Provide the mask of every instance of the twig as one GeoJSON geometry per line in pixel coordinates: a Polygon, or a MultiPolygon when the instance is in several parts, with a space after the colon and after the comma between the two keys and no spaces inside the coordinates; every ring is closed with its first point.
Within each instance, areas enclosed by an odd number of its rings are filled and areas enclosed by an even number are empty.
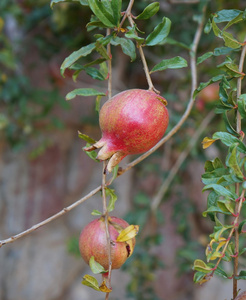
{"type": "MultiPolygon", "coordinates": [[[[196,59],[196,53],[198,45],[201,35],[203,27],[204,21],[204,17],[203,17],[199,25],[195,34],[192,46],[190,52],[190,63],[192,79],[191,88],[191,93],[189,101],[186,109],[182,117],[179,121],[168,134],[164,137],[153,147],[148,151],[130,163],[124,168],[121,170],[121,174],[122,174],[127,171],[146,158],[154,152],[168,140],[179,130],[188,117],[190,113],[193,106],[194,102],[193,94],[197,86],[197,80],[196,59]]],[[[204,13],[206,9],[206,6],[204,6],[204,13]]]]}
{"type": "MultiPolygon", "coordinates": [[[[234,268],[233,287],[233,298],[236,298],[237,294],[237,279],[234,277],[237,275],[238,271],[238,256],[236,256],[234,260],[234,268]]],[[[243,68],[246,52],[246,45],[244,45],[242,49],[242,50],[239,63],[239,72],[243,73],[243,68]]],[[[235,236],[235,253],[239,253],[239,235],[237,227],[234,234],[235,236]]],[[[237,78],[237,101],[241,95],[242,77],[237,78]]],[[[240,135],[241,129],[241,116],[239,111],[237,111],[236,120],[237,127],[237,131],[240,135]]],[[[237,183],[235,191],[238,195],[239,191],[239,183],[237,183]]],[[[236,211],[239,211],[239,207],[240,203],[236,203],[236,208],[235,206],[236,211]]]]}
{"type": "MultiPolygon", "coordinates": [[[[111,47],[110,42],[107,46],[107,53],[110,58],[107,62],[108,64],[108,98],[110,99],[112,96],[112,61],[111,57],[112,57],[111,51],[111,47]]],[[[107,35],[110,35],[111,31],[110,29],[107,29],[107,35]]]]}
{"type": "Polygon", "coordinates": [[[0,241],[0,248],[4,245],[10,243],[11,243],[20,238],[28,234],[45,225],[70,211],[74,208],[76,207],[90,198],[101,190],[101,185],[93,190],[85,196],[69,206],[65,208],[64,208],[59,212],[50,217],[43,221],[20,233],[10,237],[10,238],[0,241]]]}
{"type": "Polygon", "coordinates": [[[177,173],[180,167],[183,163],[197,142],[197,141],[204,130],[208,125],[211,121],[213,119],[214,115],[213,111],[211,111],[203,120],[186,148],[179,156],[179,157],[168,174],[168,176],[163,183],[159,189],[157,195],[156,195],[151,203],[151,209],[152,211],[156,211],[156,210],[159,206],[172,181],[177,173]]]}

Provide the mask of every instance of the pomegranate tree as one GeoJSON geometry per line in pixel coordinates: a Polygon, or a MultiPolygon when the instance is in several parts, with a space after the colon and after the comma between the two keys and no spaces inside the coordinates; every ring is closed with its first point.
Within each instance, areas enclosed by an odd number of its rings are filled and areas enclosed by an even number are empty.
{"type": "Polygon", "coordinates": [[[91,151],[100,148],[97,158],[100,160],[109,160],[107,168],[109,172],[126,156],[129,154],[139,154],[147,151],[155,145],[163,136],[168,126],[169,118],[167,108],[166,109],[167,102],[164,98],[152,91],[139,89],[133,89],[124,91],[116,95],[105,103],[100,110],[99,118],[99,122],[102,133],[102,136],[100,140],[90,147],[83,149],[86,151],[91,151]]]}
{"type": "MultiPolygon", "coordinates": [[[[94,256],[96,262],[103,266],[106,271],[109,267],[109,255],[106,232],[105,219],[102,215],[102,217],[94,220],[87,225],[82,231],[80,235],[79,242],[79,247],[81,255],[88,265],[92,256],[94,256]]],[[[135,243],[135,237],[129,240],[124,242],[118,242],[117,238],[122,230],[130,225],[124,220],[116,217],[108,217],[108,228],[110,236],[111,244],[111,250],[110,248],[111,255],[112,269],[117,269],[121,267],[128,257],[130,257],[134,249],[135,243]]]]}

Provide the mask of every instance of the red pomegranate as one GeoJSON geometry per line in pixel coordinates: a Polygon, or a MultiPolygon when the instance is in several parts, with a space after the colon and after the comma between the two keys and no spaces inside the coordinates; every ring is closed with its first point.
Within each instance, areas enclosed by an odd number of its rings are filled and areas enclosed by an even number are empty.
{"type": "Polygon", "coordinates": [[[100,148],[97,158],[100,160],[109,160],[107,168],[109,172],[128,154],[139,154],[147,151],[155,145],[162,137],[167,129],[169,118],[166,106],[167,102],[164,98],[152,91],[137,89],[133,89],[119,93],[105,103],[100,110],[99,119],[100,126],[102,133],[102,138],[96,143],[90,147],[84,149],[85,151],[89,151],[100,148]]]}
{"type": "MultiPolygon", "coordinates": [[[[108,250],[106,232],[105,223],[105,219],[102,215],[102,217],[94,220],[87,225],[82,231],[80,235],[79,242],[79,247],[81,255],[87,264],[89,264],[90,257],[94,256],[96,262],[100,263],[107,271],[109,267],[108,262],[108,250]]],[[[134,249],[135,243],[135,238],[131,239],[126,242],[118,242],[117,239],[120,231],[129,226],[129,225],[125,220],[115,217],[108,217],[108,226],[110,235],[111,243],[111,253],[112,269],[116,269],[120,268],[125,261],[132,253],[134,249]]]]}

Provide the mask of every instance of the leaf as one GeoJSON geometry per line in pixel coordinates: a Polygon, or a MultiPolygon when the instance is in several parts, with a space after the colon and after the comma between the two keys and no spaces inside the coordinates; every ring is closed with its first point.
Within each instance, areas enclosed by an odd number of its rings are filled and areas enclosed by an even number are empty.
{"type": "Polygon", "coordinates": [[[169,59],[162,60],[161,62],[154,66],[150,73],[153,73],[157,71],[161,71],[167,69],[175,69],[180,68],[187,67],[187,61],[183,58],[179,56],[169,59]]]}
{"type": "Polygon", "coordinates": [[[197,61],[197,65],[198,65],[207,59],[214,55],[214,53],[210,51],[211,52],[208,52],[199,57],[198,57],[197,61]]]}
{"type": "Polygon", "coordinates": [[[205,273],[208,273],[212,271],[212,268],[207,265],[206,263],[199,259],[196,259],[194,262],[194,267],[193,265],[194,270],[205,273]]]}
{"type": "Polygon", "coordinates": [[[244,220],[241,222],[240,223],[238,227],[238,230],[239,234],[242,233],[244,225],[246,224],[246,220],[244,220]]]}
{"type": "Polygon", "coordinates": [[[203,272],[196,272],[194,275],[193,279],[194,283],[199,283],[201,284],[209,280],[206,279],[206,274],[203,272]]]}
{"type": "Polygon", "coordinates": [[[62,77],[63,76],[66,69],[68,68],[78,60],[82,57],[84,57],[90,54],[96,47],[96,43],[92,43],[90,44],[79,49],[80,50],[75,51],[66,58],[62,64],[60,69],[61,73],[62,77]]]}
{"type": "Polygon", "coordinates": [[[232,169],[234,174],[235,174],[235,176],[241,180],[243,180],[244,176],[239,166],[237,159],[237,145],[235,146],[234,147],[229,155],[229,159],[227,160],[228,162],[228,166],[232,169]]]}
{"type": "Polygon", "coordinates": [[[96,0],[88,0],[88,2],[89,6],[95,15],[106,27],[111,28],[117,27],[118,25],[116,22],[114,14],[112,10],[111,4],[110,1],[106,0],[100,0],[102,1],[96,0]]]}
{"type": "Polygon", "coordinates": [[[115,46],[120,45],[122,49],[123,53],[124,53],[129,56],[130,56],[132,62],[133,61],[136,59],[136,54],[135,47],[134,43],[130,40],[125,38],[115,37],[113,37],[111,41],[111,44],[115,46]]]}
{"type": "Polygon", "coordinates": [[[94,256],[91,256],[90,261],[89,259],[89,264],[91,271],[95,274],[99,274],[108,272],[109,271],[105,270],[103,266],[97,262],[95,260],[94,256]]]}
{"type": "Polygon", "coordinates": [[[135,27],[131,27],[129,26],[127,27],[128,31],[128,32],[125,33],[125,37],[134,39],[139,43],[137,44],[141,44],[146,40],[143,38],[139,37],[136,33],[136,25],[133,26],[135,27]]]}
{"type": "Polygon", "coordinates": [[[240,10],[232,9],[225,9],[215,13],[214,16],[214,21],[217,23],[225,22],[229,22],[236,18],[241,12],[240,10]]]}
{"type": "Polygon", "coordinates": [[[242,280],[240,279],[245,280],[246,280],[246,271],[242,270],[242,272],[241,270],[238,276],[234,276],[235,279],[238,280],[242,280]]]}
{"type": "Polygon", "coordinates": [[[195,98],[199,92],[208,86],[213,83],[221,80],[224,76],[225,75],[219,75],[214,77],[213,77],[207,82],[201,82],[198,87],[194,92],[193,94],[193,98],[195,98]]]}
{"type": "Polygon", "coordinates": [[[132,239],[133,238],[137,235],[139,230],[139,226],[137,225],[129,225],[129,226],[122,230],[118,236],[117,238],[117,242],[125,242],[132,239]]]}
{"type": "Polygon", "coordinates": [[[70,92],[66,95],[66,100],[70,100],[76,97],[77,96],[83,96],[87,97],[92,96],[105,96],[105,93],[100,92],[92,88],[78,88],[80,89],[76,89],[70,92]]]}
{"type": "Polygon", "coordinates": [[[103,280],[103,281],[99,288],[101,292],[109,293],[112,292],[112,289],[109,289],[106,284],[105,280],[103,280]]]}
{"type": "Polygon", "coordinates": [[[87,74],[88,75],[94,79],[96,79],[102,81],[106,79],[102,73],[97,69],[92,67],[87,67],[89,68],[85,68],[85,70],[87,74]]]}
{"type": "Polygon", "coordinates": [[[218,266],[217,267],[215,271],[215,274],[219,275],[224,278],[228,278],[231,276],[227,275],[227,273],[225,271],[218,266]]]}
{"type": "Polygon", "coordinates": [[[109,196],[110,196],[110,198],[109,203],[107,208],[108,212],[109,212],[113,211],[115,207],[115,203],[117,199],[117,195],[115,193],[113,189],[108,188],[104,189],[106,190],[106,195],[109,196]]]}
{"type": "Polygon", "coordinates": [[[239,98],[237,102],[238,106],[238,109],[240,114],[243,119],[245,119],[246,117],[246,94],[242,94],[239,98]]]}
{"type": "Polygon", "coordinates": [[[119,26],[119,24],[121,16],[122,0],[111,0],[111,7],[113,12],[114,20],[115,23],[118,28],[119,26]]]}
{"type": "Polygon", "coordinates": [[[159,10],[160,5],[159,2],[154,2],[150,4],[143,10],[144,11],[135,18],[137,19],[148,19],[155,15],[159,10]]]}
{"type": "Polygon", "coordinates": [[[97,143],[96,142],[92,137],[91,139],[88,135],[81,133],[79,130],[78,132],[78,137],[82,139],[91,144],[97,143]]]}
{"type": "Polygon", "coordinates": [[[220,213],[230,215],[232,214],[230,212],[226,212],[224,211],[220,208],[216,206],[210,206],[207,210],[202,213],[203,217],[206,217],[208,214],[213,213],[220,213]]]}
{"type": "Polygon", "coordinates": [[[101,212],[97,210],[93,210],[91,214],[91,215],[96,216],[100,216],[103,214],[101,212]]]}
{"type": "Polygon", "coordinates": [[[99,285],[97,279],[94,277],[90,275],[85,275],[83,278],[82,284],[87,286],[95,290],[100,291],[99,285]]]}
{"type": "Polygon", "coordinates": [[[205,137],[202,142],[203,149],[205,149],[211,146],[216,140],[217,139],[208,138],[210,137],[205,137]]]}
{"type": "Polygon", "coordinates": [[[213,136],[214,139],[220,139],[222,143],[229,147],[234,144],[237,143],[238,143],[238,151],[242,152],[242,153],[246,154],[246,146],[236,137],[226,132],[216,132],[213,136]]]}
{"type": "Polygon", "coordinates": [[[233,192],[230,191],[224,187],[218,184],[208,184],[210,185],[206,185],[203,189],[203,191],[207,190],[212,189],[218,194],[221,196],[228,197],[233,200],[237,199],[238,195],[233,192]]]}
{"type": "Polygon", "coordinates": [[[171,21],[167,17],[163,17],[162,22],[157,25],[152,32],[152,33],[149,34],[146,39],[146,45],[149,46],[153,46],[162,43],[168,35],[170,31],[171,25],[171,21]]]}

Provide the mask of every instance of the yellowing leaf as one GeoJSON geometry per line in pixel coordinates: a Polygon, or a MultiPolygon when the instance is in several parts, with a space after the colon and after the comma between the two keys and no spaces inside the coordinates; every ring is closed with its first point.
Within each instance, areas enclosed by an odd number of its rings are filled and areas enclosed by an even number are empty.
{"type": "Polygon", "coordinates": [[[109,293],[112,292],[112,289],[109,289],[106,284],[105,280],[103,280],[103,281],[99,288],[101,292],[109,293]]]}
{"type": "Polygon", "coordinates": [[[125,242],[132,239],[133,238],[137,235],[139,230],[139,226],[137,225],[129,225],[129,226],[122,230],[117,238],[117,242],[125,242]]]}
{"type": "Polygon", "coordinates": [[[222,253],[221,255],[221,252],[217,251],[215,251],[211,256],[208,261],[218,259],[216,258],[221,257],[222,253]]]}
{"type": "Polygon", "coordinates": [[[205,137],[202,142],[203,148],[204,149],[205,149],[212,145],[217,139],[213,139],[206,137],[205,137]]]}
{"type": "Polygon", "coordinates": [[[100,290],[97,279],[94,277],[90,275],[85,275],[83,278],[82,284],[92,288],[95,290],[100,291],[100,290]]]}
{"type": "Polygon", "coordinates": [[[198,259],[194,261],[194,269],[197,271],[204,272],[202,273],[207,273],[211,272],[212,269],[201,260],[199,259],[198,259]]]}

